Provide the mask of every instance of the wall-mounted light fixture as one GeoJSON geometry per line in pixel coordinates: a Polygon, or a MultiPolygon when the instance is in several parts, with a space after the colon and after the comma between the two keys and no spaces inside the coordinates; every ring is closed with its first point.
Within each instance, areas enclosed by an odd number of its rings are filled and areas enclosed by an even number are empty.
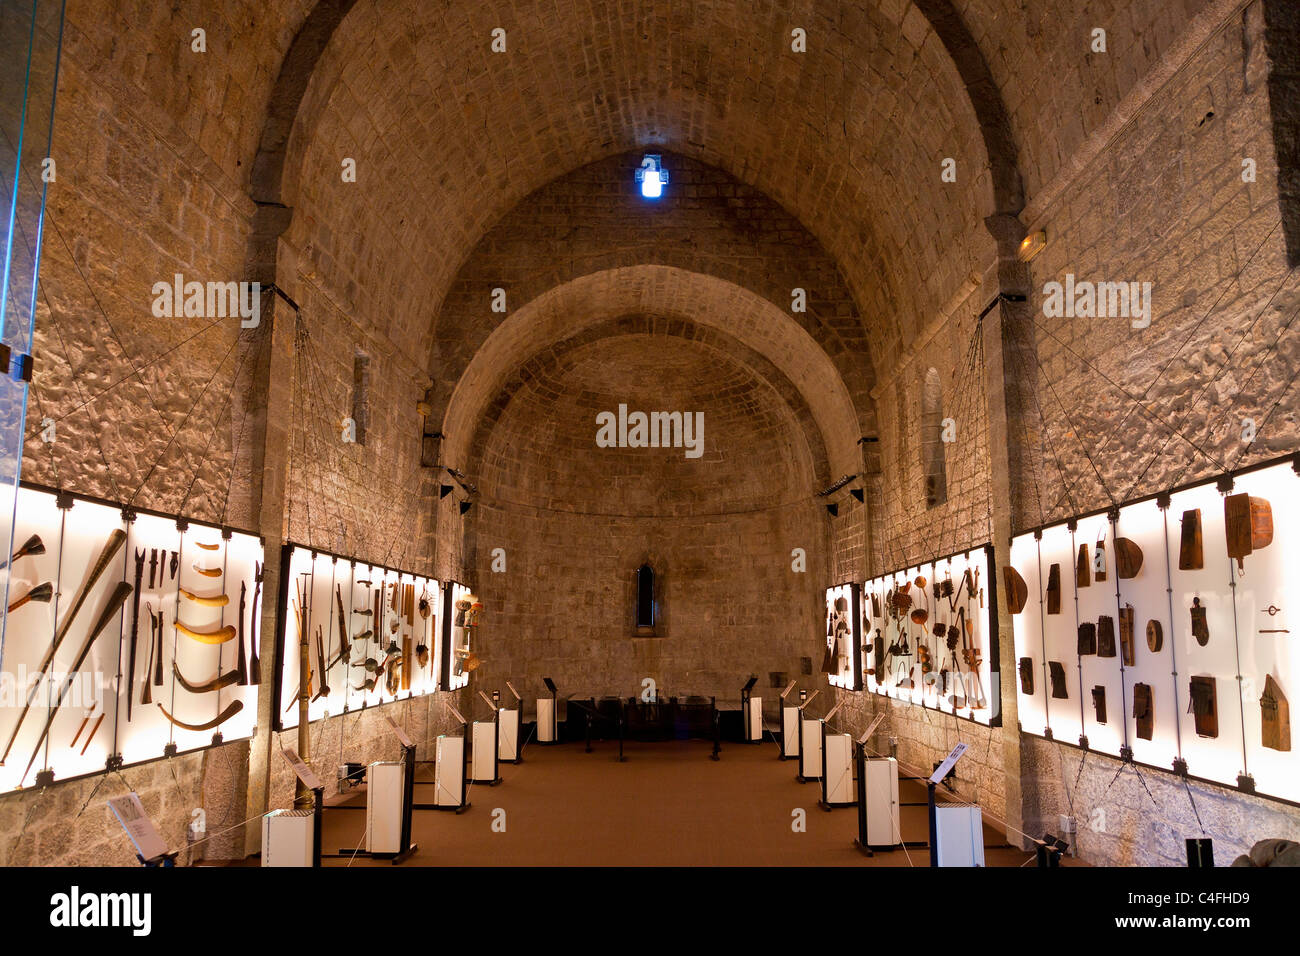
{"type": "Polygon", "coordinates": [[[657,199],[662,196],[663,188],[668,183],[668,172],[662,167],[661,156],[657,154],[646,154],[643,159],[640,167],[636,170],[635,179],[640,185],[642,197],[650,199],[657,199]]]}
{"type": "Polygon", "coordinates": [[[1026,235],[1020,244],[1017,255],[1020,261],[1027,263],[1031,261],[1042,251],[1047,243],[1045,231],[1040,230],[1026,235]]]}

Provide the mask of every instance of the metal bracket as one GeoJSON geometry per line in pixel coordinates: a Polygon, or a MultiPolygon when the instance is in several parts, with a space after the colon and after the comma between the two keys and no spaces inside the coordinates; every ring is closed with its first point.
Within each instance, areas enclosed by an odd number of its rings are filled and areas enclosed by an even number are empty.
{"type": "Polygon", "coordinates": [[[116,771],[121,769],[124,764],[124,759],[121,753],[116,753],[111,755],[106,759],[105,766],[106,771],[116,771]]]}
{"type": "Polygon", "coordinates": [[[1188,777],[1188,766],[1186,760],[1180,757],[1174,759],[1172,767],[1173,772],[1183,777],[1188,777]]]}
{"type": "Polygon", "coordinates": [[[175,742],[170,742],[163,748],[163,757],[175,757],[178,752],[178,748],[175,742]]]}
{"type": "Polygon", "coordinates": [[[1157,507],[1163,511],[1168,509],[1171,505],[1171,495],[1168,491],[1157,494],[1156,501],[1157,507]]]}
{"type": "Polygon", "coordinates": [[[1089,749],[1089,742],[1087,736],[1082,733],[1079,738],[1079,746],[1086,751],[1089,749]]]}
{"type": "Polygon", "coordinates": [[[1072,533],[1077,531],[1078,527],[1078,522],[1076,518],[1070,518],[1066,523],[1067,530],[1072,533]]]}
{"type": "Polygon", "coordinates": [[[189,529],[189,522],[188,518],[178,517],[175,522],[177,530],[183,533],[189,529]]]}
{"type": "Polygon", "coordinates": [[[233,535],[233,530],[227,526],[222,526],[220,534],[222,539],[228,541],[232,539],[233,535]]]}
{"type": "Polygon", "coordinates": [[[1227,494],[1233,490],[1234,484],[1234,478],[1230,475],[1224,475],[1219,478],[1216,483],[1216,489],[1222,494],[1227,494]]]}
{"type": "Polygon", "coordinates": [[[1125,745],[1120,748],[1120,758],[1125,763],[1133,763],[1133,752],[1130,746],[1125,745]]]}
{"type": "Polygon", "coordinates": [[[1038,527],[1033,530],[1033,536],[1035,541],[1041,541],[1043,536],[1043,527],[1038,527]]]}
{"type": "Polygon", "coordinates": [[[121,513],[123,521],[128,524],[132,523],[137,519],[138,515],[135,509],[128,505],[129,506],[122,506],[121,513]]]}
{"type": "Polygon", "coordinates": [[[71,510],[75,504],[75,500],[73,496],[70,492],[60,490],[56,492],[56,507],[60,510],[71,510]]]}
{"type": "Polygon", "coordinates": [[[211,740],[212,746],[220,745],[225,741],[220,731],[215,731],[211,740]]]}
{"type": "Polygon", "coordinates": [[[1253,776],[1247,773],[1238,774],[1237,781],[1238,789],[1245,793],[1252,794],[1256,793],[1255,782],[1253,776]]]}
{"type": "Polygon", "coordinates": [[[35,780],[35,786],[43,788],[53,785],[55,777],[53,769],[45,769],[37,773],[35,780]]]}

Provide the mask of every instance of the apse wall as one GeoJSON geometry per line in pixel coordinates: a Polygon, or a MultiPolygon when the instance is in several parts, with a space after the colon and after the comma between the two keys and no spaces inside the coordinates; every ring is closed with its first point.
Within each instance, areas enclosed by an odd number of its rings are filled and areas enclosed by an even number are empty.
{"type": "Polygon", "coordinates": [[[809,449],[796,420],[772,387],[714,349],[663,333],[603,339],[562,355],[525,379],[507,401],[481,450],[479,492],[472,529],[479,594],[491,612],[492,635],[473,686],[502,688],[504,679],[536,693],[542,676],[551,676],[564,694],[632,696],[651,678],[661,694],[739,697],[739,686],[753,673],[766,688],[773,672],[796,678],[821,620],[822,526],[816,516],[809,449]],[[704,414],[704,454],[692,460],[679,448],[599,448],[595,443],[598,413],[617,410],[621,402],[631,411],[686,411],[704,414]],[[634,573],[646,561],[657,571],[659,614],[655,637],[634,637],[634,573]],[[793,548],[808,552],[807,572],[792,571],[793,548]]]}

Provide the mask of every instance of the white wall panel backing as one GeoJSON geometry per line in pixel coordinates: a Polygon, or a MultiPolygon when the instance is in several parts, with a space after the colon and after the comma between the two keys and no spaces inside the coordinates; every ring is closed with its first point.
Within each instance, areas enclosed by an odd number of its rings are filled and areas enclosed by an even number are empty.
{"type": "Polygon", "coordinates": [[[861,673],[861,626],[862,618],[860,613],[861,591],[857,584],[847,583],[826,589],[825,646],[832,651],[838,643],[840,653],[833,658],[833,671],[828,674],[828,681],[831,686],[852,690],[862,690],[861,673]]]}
{"type": "Polygon", "coordinates": [[[1270,503],[1274,539],[1245,557],[1243,574],[1227,553],[1223,494],[1212,480],[1171,494],[1164,509],[1158,497],[1119,507],[1113,526],[1106,513],[1043,528],[1040,541],[1028,533],[1013,540],[1010,559],[1029,586],[1030,601],[1013,620],[1017,657],[1033,658],[1035,693],[1019,695],[1021,729],[1075,745],[1082,733],[1090,749],[1172,771],[1184,764],[1189,775],[1292,801],[1300,800],[1300,754],[1263,747],[1260,695],[1270,674],[1290,700],[1295,700],[1300,617],[1293,608],[1296,570],[1300,566],[1300,478],[1290,461],[1237,474],[1230,493],[1247,493],[1270,503]],[[1215,681],[1218,735],[1198,736],[1189,701],[1192,677],[1210,677],[1215,681]],[[1077,655],[1078,623],[1096,622],[1103,613],[1115,621],[1117,656],[1077,655]],[[1202,532],[1203,568],[1179,570],[1182,515],[1199,509],[1202,532]],[[1090,566],[1088,587],[1075,588],[1074,560],[1080,544],[1087,544],[1091,564],[1099,540],[1105,544],[1107,578],[1099,582],[1090,566]],[[1154,716],[1151,740],[1139,738],[1133,709],[1135,684],[1150,686],[1154,716]],[[1144,559],[1136,576],[1119,579],[1115,535],[1137,543],[1144,559]],[[1061,564],[1061,614],[1046,614],[1046,581],[1051,563],[1061,564]],[[1119,610],[1130,605],[1134,608],[1134,662],[1124,665],[1119,610]],[[1051,699],[1046,661],[1059,660],[1065,665],[1069,700],[1051,699]],[[1196,599],[1206,610],[1209,639],[1204,647],[1193,636],[1191,610],[1196,599]],[[1106,689],[1106,724],[1098,723],[1090,691],[1098,684],[1106,689]],[[1164,638],[1157,652],[1148,647],[1147,627],[1154,620],[1164,638]]]}
{"type": "Polygon", "coordinates": [[[441,585],[438,580],[321,552],[290,544],[283,567],[289,591],[281,612],[276,716],[280,729],[298,725],[299,651],[299,623],[295,610],[305,586],[306,606],[303,612],[308,636],[313,699],[308,707],[310,721],[430,692],[436,687],[440,646],[441,585]],[[411,647],[409,688],[389,688],[387,680],[377,679],[369,690],[364,684],[377,675],[363,667],[367,659],[383,663],[391,640],[401,652],[408,638],[411,647]],[[375,595],[382,586],[390,596],[396,586],[399,597],[398,612],[386,600],[380,616],[375,615],[375,595]],[[409,622],[402,610],[401,596],[406,585],[414,585],[416,608],[409,622]],[[316,696],[321,689],[316,638],[318,628],[324,652],[328,693],[316,696]],[[339,657],[342,648],[338,604],[341,595],[349,650],[346,659],[339,657]],[[416,648],[423,643],[429,649],[425,665],[418,662],[416,648]],[[422,598],[428,601],[427,618],[418,609],[422,598]],[[390,626],[394,620],[399,625],[395,633],[390,626]]]}
{"type": "Polygon", "coordinates": [[[993,726],[1000,723],[1000,679],[994,627],[995,599],[988,549],[982,547],[869,580],[862,586],[862,644],[865,648],[865,686],[871,692],[993,726]],[[905,584],[913,602],[911,611],[922,607],[927,614],[924,626],[912,621],[909,613],[891,614],[888,595],[905,584]],[[879,633],[886,649],[884,674],[874,673],[873,641],[879,633]],[[932,667],[929,679],[923,676],[918,647],[924,645],[931,655],[932,667]],[[961,635],[967,622],[972,626],[958,641],[955,651],[948,649],[947,629],[954,626],[961,635]],[[935,582],[952,581],[952,595],[936,597],[933,590],[935,582]],[[964,645],[974,650],[979,665],[972,669],[962,654],[964,645]],[[973,594],[963,587],[963,577],[969,569],[973,594]],[[933,634],[936,623],[945,628],[943,637],[933,634]],[[925,579],[924,589],[915,584],[918,576],[925,579]],[[906,646],[908,654],[893,652],[906,646]],[[909,676],[913,687],[905,686],[909,676]]]}
{"type": "Polygon", "coordinates": [[[139,512],[128,522],[120,505],[68,496],[69,508],[61,511],[53,491],[24,486],[0,507],[15,507],[15,548],[35,534],[40,536],[45,553],[19,558],[3,571],[11,604],[45,581],[56,592],[49,603],[28,602],[9,615],[3,647],[0,720],[0,748],[18,728],[10,753],[0,769],[0,792],[35,783],[35,774],[48,767],[56,780],[102,771],[111,760],[125,765],[162,757],[171,744],[178,753],[212,746],[215,733],[227,741],[251,736],[256,719],[257,685],[247,682],[194,693],[178,684],[173,667],[194,686],[236,670],[241,636],[244,644],[246,670],[258,638],[258,622],[252,613],[256,565],[264,560],[261,539],[233,530],[227,539],[218,526],[190,521],[183,532],[174,517],[139,512]],[[106,542],[114,531],[125,532],[125,540],[73,619],[43,682],[32,683],[59,625],[63,625],[106,542]],[[94,642],[76,674],[70,673],[77,657],[119,581],[132,585],[133,592],[94,642]],[[131,663],[136,552],[144,555],[133,678],[131,663]],[[178,608],[180,621],[199,634],[232,628],[236,639],[216,644],[202,643],[177,631],[178,608]],[[180,596],[180,588],[205,597],[228,596],[225,607],[205,607],[180,596]],[[230,716],[207,730],[188,730],[171,724],[162,708],[182,723],[204,725],[230,710],[230,716]],[[154,640],[149,615],[162,615],[161,641],[154,640]],[[151,587],[148,563],[156,550],[160,555],[151,587]],[[46,742],[36,748],[51,711],[54,715],[46,742]],[[33,688],[32,705],[19,725],[20,713],[33,688]],[[62,707],[52,708],[70,674],[62,707]],[[240,584],[246,587],[241,629],[240,584]],[[177,554],[175,577],[171,572],[171,553],[177,554]],[[204,577],[195,567],[221,572],[204,577]],[[151,703],[142,702],[147,681],[151,703]],[[160,664],[161,683],[152,682],[160,664]]]}

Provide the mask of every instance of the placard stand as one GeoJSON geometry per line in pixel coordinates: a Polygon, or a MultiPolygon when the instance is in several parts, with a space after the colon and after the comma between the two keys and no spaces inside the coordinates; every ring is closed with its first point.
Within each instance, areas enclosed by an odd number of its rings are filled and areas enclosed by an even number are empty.
{"type": "MultiPolygon", "coordinates": [[[[791,681],[780,695],[782,719],[781,723],[780,760],[792,759],[799,757],[798,727],[799,715],[798,707],[787,705],[786,701],[788,696],[796,686],[797,681],[791,681]]],[[[801,692],[801,697],[805,696],[805,692],[801,692]]]]}
{"type": "Polygon", "coordinates": [[[762,706],[762,697],[752,697],[751,692],[758,680],[757,676],[751,676],[741,690],[743,739],[744,743],[752,744],[761,743],[763,731],[762,706]]]}
{"type": "Polygon", "coordinates": [[[823,768],[823,756],[821,744],[821,721],[808,719],[804,715],[807,707],[819,694],[820,690],[814,690],[812,694],[806,697],[798,707],[798,723],[799,763],[796,778],[799,783],[815,782],[821,779],[823,768]]]}
{"type": "MultiPolygon", "coordinates": [[[[359,856],[390,860],[393,865],[401,864],[418,850],[418,845],[411,843],[414,784],[415,758],[416,747],[400,726],[390,717],[385,717],[403,749],[400,764],[402,777],[401,792],[398,811],[400,822],[397,849],[393,851],[365,851],[346,848],[341,848],[338,854],[329,854],[331,858],[351,858],[359,856]]],[[[374,814],[380,812],[373,801],[377,795],[375,775],[373,770],[367,774],[367,802],[364,808],[349,806],[326,809],[366,809],[367,838],[371,837],[374,814]]],[[[371,768],[383,765],[376,761],[371,768]]]]}
{"type": "Polygon", "coordinates": [[[179,851],[169,851],[148,816],[137,794],[133,791],[123,797],[109,799],[108,804],[137,850],[136,856],[142,866],[149,868],[173,868],[179,851]]]}
{"type": "Polygon", "coordinates": [[[820,743],[823,762],[819,805],[826,811],[853,806],[857,802],[853,792],[852,737],[846,733],[828,733],[828,724],[842,706],[841,700],[820,721],[820,743]]]}
{"type": "Polygon", "coordinates": [[[966,743],[958,743],[927,781],[930,854],[930,867],[984,867],[984,853],[982,827],[982,815],[979,807],[972,805],[953,805],[939,808],[936,801],[936,787],[948,774],[967,748],[966,743]]]}
{"type": "Polygon", "coordinates": [[[522,697],[508,680],[506,686],[515,699],[514,708],[498,710],[500,733],[498,759],[502,762],[518,765],[522,762],[522,697]]]}
{"type": "Polygon", "coordinates": [[[550,677],[542,677],[543,682],[550,693],[550,699],[540,698],[536,699],[537,717],[537,744],[549,746],[558,743],[558,694],[556,686],[550,677]]]}
{"type": "Polygon", "coordinates": [[[470,783],[494,786],[500,784],[499,767],[499,741],[500,737],[499,708],[484,692],[478,691],[479,695],[491,709],[492,717],[491,721],[474,721],[473,728],[470,783]]]}
{"type": "MultiPolygon", "coordinates": [[[[885,714],[877,714],[872,722],[854,743],[854,761],[856,776],[856,792],[858,812],[858,835],[853,844],[867,856],[874,856],[874,849],[892,848],[892,843],[886,846],[872,845],[869,812],[867,742],[875,730],[884,719],[885,714]]],[[[894,761],[893,783],[891,805],[888,809],[892,824],[891,835],[899,832],[897,817],[898,810],[896,761],[894,761]]]]}
{"type": "Polygon", "coordinates": [[[280,751],[302,784],[312,793],[313,801],[312,811],[274,811],[263,817],[262,866],[294,865],[274,862],[272,858],[281,852],[288,852],[292,858],[300,858],[301,847],[297,843],[301,835],[293,833],[289,818],[302,815],[309,812],[311,817],[310,832],[309,867],[318,869],[321,864],[321,839],[324,804],[324,784],[311,768],[299,756],[295,748],[285,748],[280,751]],[[291,830],[284,835],[287,839],[280,850],[273,850],[275,837],[271,833],[276,827],[288,826],[291,830]]]}
{"type": "Polygon", "coordinates": [[[412,805],[414,809],[432,809],[461,813],[470,807],[467,797],[465,739],[466,720],[454,706],[447,705],[450,712],[461,725],[461,736],[440,735],[436,740],[435,762],[435,779],[431,781],[418,781],[418,785],[435,786],[434,804],[421,803],[412,805]]]}

